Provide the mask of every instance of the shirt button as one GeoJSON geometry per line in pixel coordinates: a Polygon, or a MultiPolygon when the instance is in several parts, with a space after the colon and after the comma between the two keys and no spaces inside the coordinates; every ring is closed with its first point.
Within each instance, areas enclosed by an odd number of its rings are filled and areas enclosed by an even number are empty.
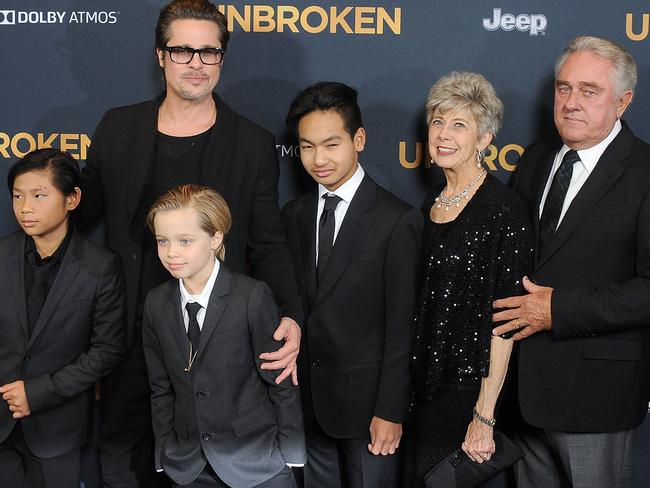
{"type": "Polygon", "coordinates": [[[202,440],[207,441],[209,441],[211,437],[209,433],[204,433],[202,436],[202,440]]]}
{"type": "Polygon", "coordinates": [[[201,391],[200,391],[196,393],[195,398],[201,400],[205,398],[205,393],[201,391]]]}
{"type": "Polygon", "coordinates": [[[317,359],[314,359],[312,362],[312,366],[315,367],[319,367],[320,363],[321,362],[317,359]]]}
{"type": "Polygon", "coordinates": [[[133,261],[136,262],[138,261],[138,255],[135,253],[133,253],[132,256],[131,255],[133,261]]]}

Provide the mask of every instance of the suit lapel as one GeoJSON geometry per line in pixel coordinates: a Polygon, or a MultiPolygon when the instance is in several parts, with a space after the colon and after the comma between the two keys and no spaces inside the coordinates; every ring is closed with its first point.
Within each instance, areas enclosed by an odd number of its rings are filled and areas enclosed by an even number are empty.
{"type": "Polygon", "coordinates": [[[377,205],[376,196],[376,186],[366,174],[363,180],[351,202],[332,249],[322,282],[318,286],[315,302],[322,300],[340,277],[359,247],[375,220],[371,213],[377,205]]]}
{"type": "Polygon", "coordinates": [[[83,256],[83,240],[78,231],[74,231],[71,238],[68,250],[66,251],[55,279],[47,296],[28,342],[28,349],[33,344],[39,335],[48,323],[51,317],[58,307],[68,289],[76,277],[80,270],[80,261],[83,256]]]}
{"type": "Polygon", "coordinates": [[[230,188],[222,182],[229,181],[228,172],[235,169],[235,164],[222,164],[231,160],[231,156],[227,152],[237,145],[233,143],[237,136],[236,129],[233,123],[232,111],[226,103],[215,94],[212,95],[217,108],[217,117],[204,152],[202,160],[201,181],[202,184],[214,187],[221,193],[225,195],[227,201],[234,201],[232,193],[241,190],[238,188],[230,188]],[[223,143],[227,141],[230,143],[223,143]]]}
{"type": "Polygon", "coordinates": [[[210,297],[208,306],[201,331],[199,347],[197,353],[197,361],[205,349],[210,338],[220,321],[226,306],[226,301],[222,298],[230,292],[232,281],[232,274],[225,265],[221,264],[218,275],[214,284],[210,297]]]}
{"type": "Polygon", "coordinates": [[[540,221],[539,208],[545,187],[548,181],[557,151],[549,149],[544,153],[540,162],[536,167],[532,181],[535,182],[535,186],[531,201],[533,202],[531,213],[531,218],[536,236],[539,232],[539,225],[540,221]]]}
{"type": "Polygon", "coordinates": [[[302,270],[304,277],[309,305],[311,306],[315,298],[317,286],[316,271],[316,251],[315,247],[317,206],[318,190],[312,190],[303,201],[303,205],[297,212],[297,222],[302,259],[302,270]]]}
{"type": "Polygon", "coordinates": [[[25,292],[25,282],[24,278],[25,256],[24,252],[25,244],[25,234],[21,232],[17,236],[15,248],[17,251],[10,254],[6,262],[6,272],[10,282],[16,284],[11,289],[19,319],[21,329],[25,338],[27,338],[29,334],[26,299],[25,292]]]}
{"type": "Polygon", "coordinates": [[[126,147],[131,148],[128,161],[125,165],[125,183],[127,187],[127,201],[128,217],[131,224],[131,230],[137,234],[140,239],[144,230],[144,222],[134,222],[134,217],[140,213],[138,211],[144,197],[145,186],[142,182],[147,181],[154,163],[157,132],[158,111],[165,94],[143,106],[141,113],[134,115],[134,127],[126,147]]]}
{"type": "Polygon", "coordinates": [[[162,315],[167,323],[174,341],[177,346],[172,348],[179,352],[183,364],[188,364],[189,346],[189,339],[185,329],[183,315],[181,309],[181,299],[178,281],[175,280],[169,283],[169,287],[164,295],[164,300],[162,304],[162,315]]]}
{"type": "Polygon", "coordinates": [[[539,256],[537,266],[540,266],[550,258],[584,219],[594,205],[598,202],[611,186],[615,183],[626,169],[621,162],[629,156],[632,140],[632,134],[625,125],[621,131],[604,152],[593,171],[589,176],[569,207],[548,247],[543,254],[539,256]]]}

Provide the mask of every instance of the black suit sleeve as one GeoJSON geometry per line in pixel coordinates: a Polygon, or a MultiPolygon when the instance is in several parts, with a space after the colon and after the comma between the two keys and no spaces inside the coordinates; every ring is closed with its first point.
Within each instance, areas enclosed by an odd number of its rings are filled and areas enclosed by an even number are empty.
{"type": "Polygon", "coordinates": [[[264,155],[255,183],[251,205],[248,243],[249,259],[251,263],[254,277],[267,283],[271,289],[283,315],[293,318],[297,323],[302,323],[302,316],[292,263],[287,244],[286,232],[282,223],[281,213],[278,204],[278,187],[279,173],[276,149],[272,139],[264,155]]]}
{"type": "Polygon", "coordinates": [[[100,122],[94,132],[86,161],[86,165],[81,171],[81,183],[82,197],[79,206],[72,215],[77,226],[85,233],[94,226],[103,213],[104,209],[104,203],[102,179],[100,163],[102,150],[102,144],[105,139],[106,114],[100,122]]]}
{"type": "Polygon", "coordinates": [[[551,305],[552,313],[552,330],[555,337],[561,338],[579,334],[617,332],[623,329],[650,325],[650,319],[650,227],[650,190],[647,190],[642,200],[638,217],[635,251],[636,256],[635,277],[628,280],[608,283],[593,287],[557,291],[553,292],[551,305]]]}
{"type": "Polygon", "coordinates": [[[153,429],[155,437],[155,465],[157,470],[162,470],[161,455],[166,439],[174,429],[174,415],[175,395],[172,383],[168,373],[163,354],[163,350],[160,344],[151,315],[151,303],[150,294],[146,298],[143,320],[143,347],[147,368],[151,393],[151,414],[153,429]]]}
{"type": "Polygon", "coordinates": [[[400,423],[406,420],[410,396],[410,382],[409,361],[412,345],[412,327],[421,267],[421,236],[423,223],[421,214],[416,210],[411,208],[404,212],[394,227],[386,252],[384,273],[385,291],[385,326],[384,353],[379,388],[375,405],[374,415],[385,420],[400,423]]]}
{"type": "Polygon", "coordinates": [[[278,312],[270,290],[264,283],[258,282],[252,289],[248,299],[247,310],[248,323],[258,372],[266,384],[269,397],[274,407],[278,429],[278,442],[280,451],[286,463],[295,464],[305,464],[306,458],[303,421],[299,389],[286,381],[276,385],[275,379],[281,372],[260,369],[261,361],[258,356],[263,352],[277,349],[279,344],[272,338],[279,319],[278,312]]]}
{"type": "Polygon", "coordinates": [[[114,255],[108,268],[87,271],[100,273],[93,305],[93,321],[90,347],[72,362],[54,372],[30,378],[25,380],[25,388],[30,408],[33,414],[50,409],[63,403],[69,398],[77,395],[90,388],[116,366],[125,352],[125,315],[124,286],[119,259],[114,255]]]}

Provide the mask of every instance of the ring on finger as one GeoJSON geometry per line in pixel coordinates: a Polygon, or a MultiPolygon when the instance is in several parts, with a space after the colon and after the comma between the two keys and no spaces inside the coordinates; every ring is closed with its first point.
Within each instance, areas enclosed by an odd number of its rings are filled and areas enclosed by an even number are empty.
{"type": "Polygon", "coordinates": [[[522,326],[522,325],[519,321],[519,319],[515,319],[515,327],[516,329],[520,329],[522,326]]]}

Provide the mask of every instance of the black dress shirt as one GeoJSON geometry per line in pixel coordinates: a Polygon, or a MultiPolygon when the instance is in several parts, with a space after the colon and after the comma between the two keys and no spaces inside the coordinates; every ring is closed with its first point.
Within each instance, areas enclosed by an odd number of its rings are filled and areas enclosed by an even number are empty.
{"type": "Polygon", "coordinates": [[[73,230],[71,225],[64,239],[56,250],[51,256],[41,257],[36,248],[33,238],[29,237],[25,240],[25,290],[29,329],[31,335],[41,310],[57,274],[68,247],[73,230]]]}

